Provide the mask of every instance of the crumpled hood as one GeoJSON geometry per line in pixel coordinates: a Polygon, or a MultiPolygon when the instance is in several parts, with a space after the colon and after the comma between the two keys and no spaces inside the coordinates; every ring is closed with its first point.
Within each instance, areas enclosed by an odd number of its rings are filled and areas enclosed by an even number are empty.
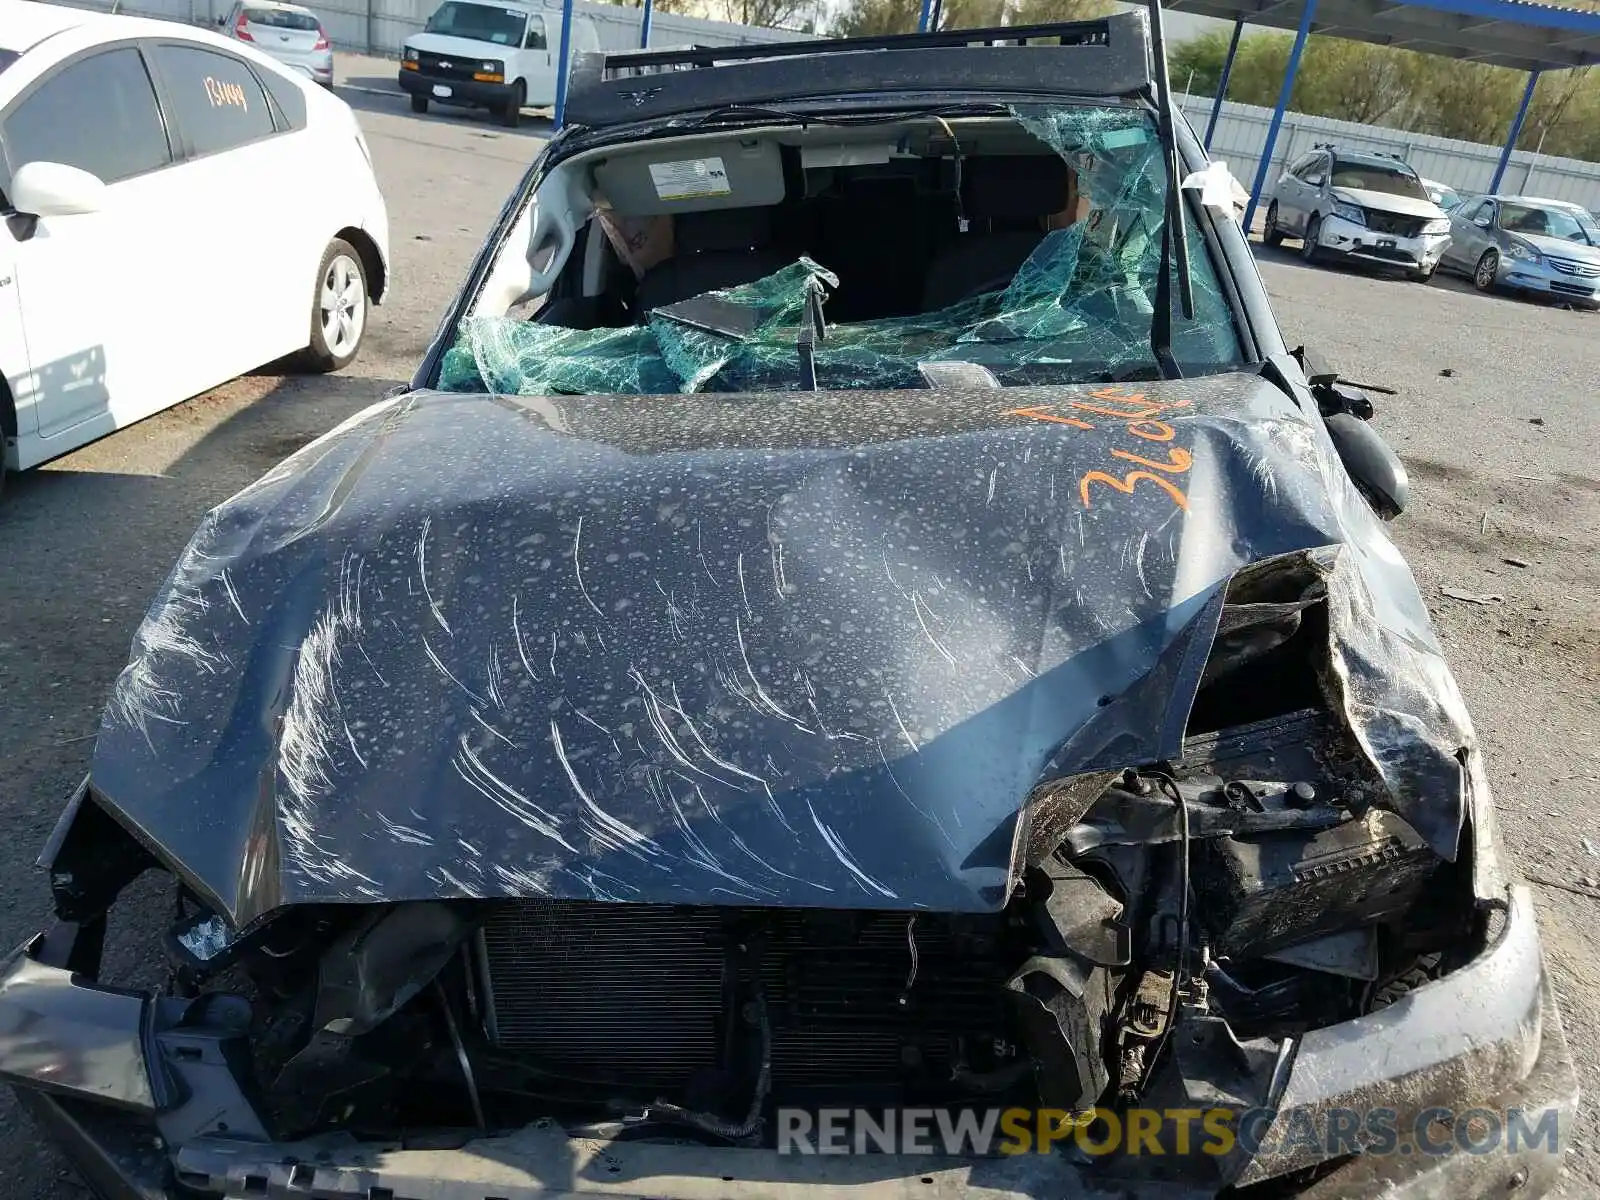
{"type": "Polygon", "coordinates": [[[1395,195],[1391,193],[1362,189],[1335,187],[1331,193],[1334,198],[1363,207],[1379,211],[1429,219],[1440,219],[1447,216],[1443,209],[1429,200],[1395,195]]]}
{"type": "Polygon", "coordinates": [[[1344,473],[1319,418],[1256,376],[1233,374],[1142,387],[558,398],[416,393],[378,405],[318,440],[209,514],[144,621],[103,722],[90,780],[108,808],[159,848],[238,925],[287,903],[538,896],[625,901],[991,910],[1005,902],[1028,819],[1017,816],[1040,779],[1118,768],[1176,754],[1233,573],[1258,559],[1303,552],[1323,582],[1335,650],[1326,687],[1401,811],[1447,857],[1455,853],[1468,722],[1405,564],[1344,473]]]}

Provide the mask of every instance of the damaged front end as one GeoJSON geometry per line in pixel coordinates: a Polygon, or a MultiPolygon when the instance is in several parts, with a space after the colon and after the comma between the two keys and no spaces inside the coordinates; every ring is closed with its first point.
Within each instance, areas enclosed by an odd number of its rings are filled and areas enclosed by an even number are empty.
{"type": "Polygon", "coordinates": [[[86,783],[45,854],[62,923],[18,953],[0,979],[0,1069],[107,1196],[533,1197],[557,1193],[669,1196],[898,1194],[906,1179],[959,1196],[1534,1196],[1554,1179],[1577,1094],[1524,890],[1507,886],[1495,857],[1487,793],[1475,754],[1433,739],[1451,727],[1394,694],[1364,664],[1378,623],[1351,626],[1360,584],[1340,551],[1278,555],[1234,573],[1139,688],[1101,699],[1076,741],[1101,747],[1090,760],[1064,745],[1004,834],[1011,863],[1005,900],[982,912],[849,902],[778,906],[709,895],[704,905],[539,897],[285,906],[240,930],[182,867],[151,853],[86,783]],[[166,939],[172,984],[160,997],[110,990],[95,983],[107,908],[123,885],[151,865],[174,869],[179,910],[166,939]],[[1406,1157],[1383,1151],[1385,1131],[1429,1130],[1451,1148],[1450,1121],[1468,1109],[1524,1118],[1552,1135],[1515,1151],[1406,1157]],[[966,1144],[856,1141],[857,1155],[830,1157],[826,1113],[930,1113],[929,1129],[969,1130],[966,1144]],[[1152,703],[1183,708],[1172,753],[1119,763],[1152,703]],[[1456,791],[1394,787],[1449,766],[1456,764],[1456,791]],[[990,1114],[1030,1114],[1006,1138],[990,1114]]]}

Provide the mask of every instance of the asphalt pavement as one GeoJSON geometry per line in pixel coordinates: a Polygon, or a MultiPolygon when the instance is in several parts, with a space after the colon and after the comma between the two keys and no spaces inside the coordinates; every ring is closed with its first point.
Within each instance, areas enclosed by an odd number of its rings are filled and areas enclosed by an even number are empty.
{"type": "MultiPolygon", "coordinates": [[[[1600,317],[1479,295],[1457,281],[1421,285],[1302,265],[1291,253],[1262,251],[1261,268],[1289,342],[1314,345],[1348,376],[1399,388],[1400,396],[1379,401],[1378,425],[1402,453],[1413,477],[1412,507],[1393,528],[1419,579],[1487,750],[1503,834],[1512,857],[1533,879],[1550,958],[1586,1091],[1600,1081],[1600,955],[1592,932],[1600,915],[1600,324],[1600,317]],[[1442,588],[1487,598],[1484,604],[1449,598],[1442,588]]],[[[48,918],[46,882],[32,864],[65,799],[86,772],[100,709],[148,603],[203,514],[292,451],[408,378],[479,243],[549,128],[530,114],[524,129],[504,130],[483,113],[411,114],[393,83],[392,62],[341,57],[342,94],[359,110],[391,214],[393,273],[390,303],[376,313],[360,361],[341,375],[298,380],[263,369],[13,481],[0,505],[0,920],[0,945],[17,945],[48,918]]],[[[0,1089],[0,1194],[15,1200],[78,1200],[87,1192],[0,1089]]],[[[142,936],[166,923],[170,898],[142,885],[112,931],[109,969],[121,979],[155,978],[142,936]]],[[[1600,1153],[1591,1103],[1578,1131],[1563,1194],[1574,1199],[1600,1196],[1600,1153]]]]}

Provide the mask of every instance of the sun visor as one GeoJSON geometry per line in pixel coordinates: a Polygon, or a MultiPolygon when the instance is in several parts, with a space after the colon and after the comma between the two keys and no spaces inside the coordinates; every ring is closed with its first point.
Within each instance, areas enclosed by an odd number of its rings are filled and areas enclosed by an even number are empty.
{"type": "Polygon", "coordinates": [[[776,205],[786,198],[782,160],[777,142],[754,139],[728,139],[659,148],[645,154],[635,153],[602,160],[593,167],[596,185],[617,212],[633,217],[776,205]]]}

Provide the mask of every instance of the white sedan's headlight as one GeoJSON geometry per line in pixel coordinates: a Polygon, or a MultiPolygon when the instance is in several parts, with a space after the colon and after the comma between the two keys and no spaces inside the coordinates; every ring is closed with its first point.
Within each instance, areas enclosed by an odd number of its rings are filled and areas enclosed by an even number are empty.
{"type": "Polygon", "coordinates": [[[1364,211],[1358,206],[1342,202],[1335,202],[1332,207],[1332,215],[1350,222],[1364,226],[1366,223],[1364,211]]]}

